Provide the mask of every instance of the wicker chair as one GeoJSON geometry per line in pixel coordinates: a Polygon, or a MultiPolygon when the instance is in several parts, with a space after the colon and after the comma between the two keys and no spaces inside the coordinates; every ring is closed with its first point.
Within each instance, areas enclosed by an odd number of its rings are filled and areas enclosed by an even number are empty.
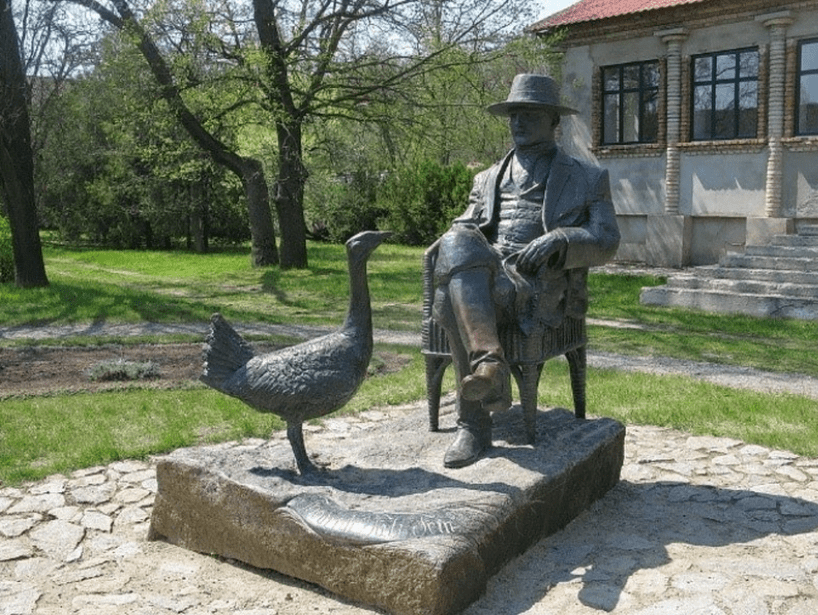
{"type": "MultiPolygon", "coordinates": [[[[527,336],[515,325],[499,327],[498,333],[510,368],[518,387],[528,442],[533,444],[535,440],[538,385],[543,366],[546,360],[556,356],[565,355],[569,363],[575,417],[585,419],[586,353],[587,338],[585,318],[565,318],[557,328],[545,327],[527,336]]],[[[446,369],[452,362],[447,336],[443,328],[432,316],[432,306],[434,295],[433,277],[437,255],[437,241],[424,253],[423,274],[422,351],[425,356],[428,410],[430,430],[437,432],[442,381],[446,369]]]]}

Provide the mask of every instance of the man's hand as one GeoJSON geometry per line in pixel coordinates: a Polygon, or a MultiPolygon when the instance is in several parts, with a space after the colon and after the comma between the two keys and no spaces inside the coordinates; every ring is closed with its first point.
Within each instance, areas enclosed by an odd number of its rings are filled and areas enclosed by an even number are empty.
{"type": "Polygon", "coordinates": [[[564,251],[567,246],[567,242],[563,234],[557,231],[548,233],[532,241],[520,251],[517,260],[517,270],[530,275],[536,275],[540,268],[545,265],[551,268],[558,268],[564,259],[564,251]]]}

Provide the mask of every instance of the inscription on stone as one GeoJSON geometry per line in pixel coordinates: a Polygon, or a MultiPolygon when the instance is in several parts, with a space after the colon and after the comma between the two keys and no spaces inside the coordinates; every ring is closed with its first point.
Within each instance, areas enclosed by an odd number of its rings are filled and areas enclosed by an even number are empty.
{"type": "MultiPolygon", "coordinates": [[[[294,515],[314,531],[322,536],[343,542],[358,544],[372,544],[435,536],[459,534],[474,524],[475,507],[467,505],[441,508],[425,513],[404,513],[374,512],[346,509],[325,495],[306,494],[295,497],[286,505],[285,510],[294,515]]],[[[485,513],[485,517],[490,517],[489,513],[485,513]]]]}

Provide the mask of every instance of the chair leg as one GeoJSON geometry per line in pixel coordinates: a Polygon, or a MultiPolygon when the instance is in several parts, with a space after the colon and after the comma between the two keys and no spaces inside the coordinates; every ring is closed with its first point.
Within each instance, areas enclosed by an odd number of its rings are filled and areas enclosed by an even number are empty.
{"type": "Polygon", "coordinates": [[[426,355],[426,370],[427,396],[429,419],[429,430],[435,432],[439,430],[439,412],[442,384],[442,380],[446,369],[451,362],[451,357],[430,356],[426,355]]]}
{"type": "Polygon", "coordinates": [[[534,444],[536,440],[536,420],[537,408],[538,386],[543,364],[524,364],[518,366],[521,376],[518,381],[518,386],[520,390],[520,398],[523,411],[523,416],[527,440],[529,444],[534,444]]]}
{"type": "Polygon", "coordinates": [[[586,366],[587,362],[585,345],[566,353],[566,357],[569,363],[571,384],[574,402],[574,407],[575,417],[583,420],[586,416],[586,366]]]}

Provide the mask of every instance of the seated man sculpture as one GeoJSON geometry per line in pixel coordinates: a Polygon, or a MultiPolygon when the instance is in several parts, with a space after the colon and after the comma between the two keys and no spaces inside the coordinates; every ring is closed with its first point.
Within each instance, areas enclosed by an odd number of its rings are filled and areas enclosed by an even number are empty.
{"type": "Polygon", "coordinates": [[[558,326],[566,316],[582,318],[587,308],[587,267],[605,264],[616,252],[620,237],[611,200],[608,172],[566,155],[555,144],[555,131],[562,115],[577,112],[560,104],[559,87],[550,76],[521,74],[514,78],[507,100],[488,107],[489,113],[507,116],[514,147],[499,163],[476,175],[467,210],[440,239],[434,273],[435,289],[432,315],[446,331],[458,380],[456,437],[443,458],[445,467],[456,468],[473,464],[491,445],[491,412],[507,408],[511,405],[509,369],[498,335],[498,322],[514,318],[523,332],[541,326],[558,326]]]}

